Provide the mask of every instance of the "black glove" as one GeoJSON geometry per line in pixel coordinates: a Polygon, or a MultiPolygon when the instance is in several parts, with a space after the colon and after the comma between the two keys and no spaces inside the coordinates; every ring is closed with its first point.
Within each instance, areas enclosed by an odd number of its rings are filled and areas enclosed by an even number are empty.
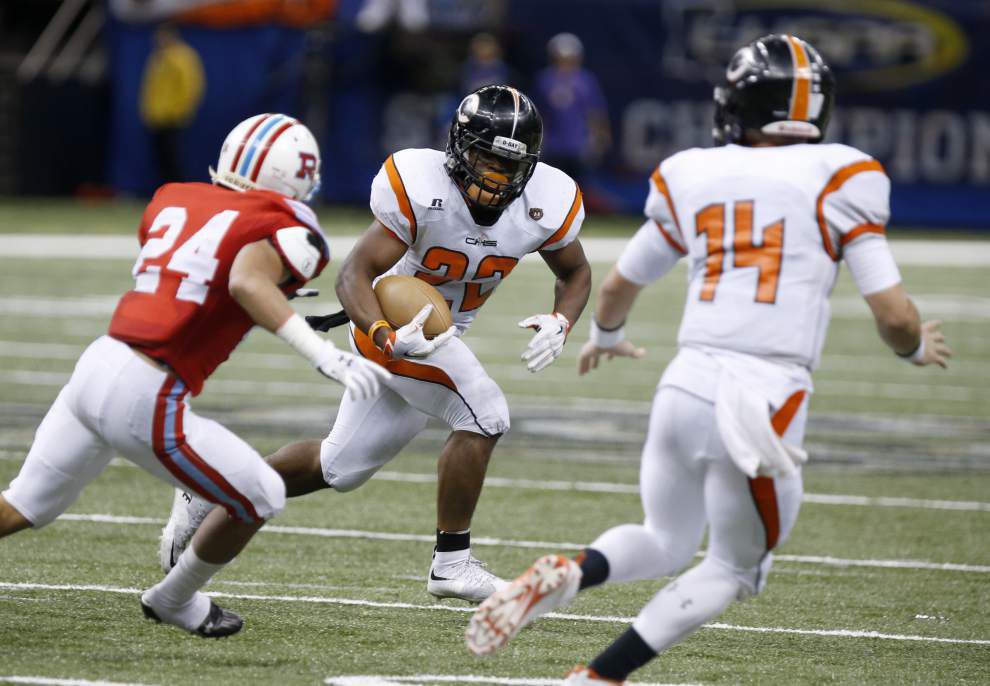
{"type": "Polygon", "coordinates": [[[348,324],[350,320],[344,309],[337,312],[322,316],[311,315],[304,318],[312,329],[319,331],[326,332],[333,328],[348,324]]]}

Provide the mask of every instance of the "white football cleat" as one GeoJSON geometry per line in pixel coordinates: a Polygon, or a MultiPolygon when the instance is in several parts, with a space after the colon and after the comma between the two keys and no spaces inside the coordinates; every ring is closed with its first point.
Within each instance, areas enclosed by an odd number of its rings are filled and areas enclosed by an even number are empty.
{"type": "Polygon", "coordinates": [[[207,515],[215,505],[181,489],[176,489],[169,519],[162,531],[159,546],[159,561],[164,572],[168,573],[177,561],[179,557],[189,544],[193,535],[207,515]]]}
{"type": "Polygon", "coordinates": [[[599,686],[603,685],[622,686],[625,682],[618,681],[600,676],[592,669],[583,665],[576,665],[566,676],[563,682],[563,686],[599,686]]]}
{"type": "Polygon", "coordinates": [[[468,650],[476,655],[488,655],[501,648],[525,626],[538,617],[569,603],[577,593],[581,575],[580,567],[572,560],[560,555],[548,555],[539,559],[519,577],[484,601],[473,615],[466,630],[465,637],[468,650]]]}
{"type": "Polygon", "coordinates": [[[488,571],[485,563],[470,556],[463,560],[447,565],[432,564],[427,581],[427,592],[439,598],[458,598],[474,603],[480,603],[497,591],[507,586],[508,582],[488,571]]]}

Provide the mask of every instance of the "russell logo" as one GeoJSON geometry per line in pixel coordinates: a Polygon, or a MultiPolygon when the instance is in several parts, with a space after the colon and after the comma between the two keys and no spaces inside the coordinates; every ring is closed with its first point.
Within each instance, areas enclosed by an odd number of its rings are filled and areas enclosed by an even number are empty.
{"type": "Polygon", "coordinates": [[[529,210],[529,217],[535,221],[539,221],[544,216],[544,212],[542,208],[538,208],[534,207],[529,210]]]}

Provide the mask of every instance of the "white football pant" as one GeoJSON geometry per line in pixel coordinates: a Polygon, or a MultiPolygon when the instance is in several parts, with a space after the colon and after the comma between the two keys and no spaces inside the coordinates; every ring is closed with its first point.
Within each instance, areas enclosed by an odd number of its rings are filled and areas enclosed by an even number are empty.
{"type": "MultiPolygon", "coordinates": [[[[509,430],[509,410],[504,394],[474,354],[460,338],[455,337],[424,359],[403,359],[389,362],[388,369],[393,375],[377,397],[355,401],[348,393],[343,396],[332,430],[322,443],[321,460],[325,481],[337,491],[350,491],[360,486],[394,457],[426,426],[429,416],[439,418],[453,430],[469,431],[488,436],[497,436],[509,430]]],[[[355,353],[371,358],[374,352],[355,342],[352,334],[351,340],[355,353]]]]}
{"type": "MultiPolygon", "coordinates": [[[[771,565],[771,550],[787,538],[797,518],[802,496],[801,470],[788,477],[748,479],[731,460],[719,436],[713,404],[674,386],[661,386],[652,406],[649,431],[642,455],[640,487],[645,516],[644,524],[625,524],[606,531],[590,547],[601,552],[609,560],[609,583],[672,576],[689,564],[701,544],[706,524],[709,528],[708,550],[702,562],[666,586],[643,608],[633,625],[645,642],[660,653],[720,613],[734,600],[760,593],[771,565]]],[[[807,414],[807,402],[804,398],[783,434],[784,441],[801,445],[807,414]]]]}
{"type": "Polygon", "coordinates": [[[104,335],[92,343],[82,354],[67,385],[61,391],[36,432],[35,439],[19,474],[1,495],[37,528],[52,522],[76,500],[85,486],[103,471],[115,452],[152,474],[227,509],[232,516],[249,523],[271,518],[285,506],[285,487],[282,479],[253,448],[219,423],[195,415],[184,401],[188,390],[179,378],[157,369],[122,342],[104,335]]]}

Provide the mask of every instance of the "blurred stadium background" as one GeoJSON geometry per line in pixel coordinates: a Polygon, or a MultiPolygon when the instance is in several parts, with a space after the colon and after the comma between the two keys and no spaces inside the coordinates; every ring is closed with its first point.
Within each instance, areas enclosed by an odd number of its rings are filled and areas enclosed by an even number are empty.
{"type": "MultiPolygon", "coordinates": [[[[369,182],[388,152],[405,147],[443,147],[451,111],[464,91],[486,79],[507,80],[544,100],[548,129],[569,129],[548,156],[576,173],[588,199],[587,246],[598,279],[637,225],[649,172],[665,155],[710,141],[711,86],[736,46],[767,32],[793,32],[816,44],[837,73],[840,96],[828,138],[857,146],[881,160],[894,182],[891,236],[906,282],[926,317],[941,317],[957,355],[949,371],[911,369],[889,354],[873,333],[869,314],[844,274],[833,298],[834,317],[812,404],[805,508],[763,597],[740,606],[636,676],[650,683],[986,683],[990,660],[990,241],[990,3],[983,0],[230,0],[8,0],[0,5],[0,485],[16,475],[38,423],[88,341],[103,332],[118,296],[128,288],[142,204],[164,179],[203,180],[225,134],[239,120],[261,111],[285,111],[305,120],[322,144],[324,183],[317,209],[340,259],[366,224],[369,182]],[[575,105],[548,72],[548,41],[563,31],[578,37],[592,95],[575,105]],[[554,111],[584,116],[582,126],[551,118],[554,111]]],[[[642,582],[582,596],[570,618],[542,621],[497,659],[473,660],[461,646],[466,605],[436,602],[423,590],[434,518],[433,472],[443,432],[436,425],[366,488],[346,496],[324,493],[297,500],[212,587],[250,622],[243,636],[221,643],[200,642],[141,622],[133,592],[157,579],[156,536],[171,503],[169,490],[137,470],[114,463],[62,520],[45,530],[0,543],[0,683],[327,683],[345,685],[465,683],[544,684],[604,646],[660,585],[642,582]]],[[[525,341],[514,322],[551,304],[550,275],[538,261],[523,263],[493,297],[469,334],[470,344],[509,396],[514,428],[498,448],[474,527],[479,553],[497,573],[511,577],[543,551],[575,549],[612,524],[639,519],[637,458],[653,388],[674,347],[684,288],[682,271],[649,290],[635,311],[629,335],[650,349],[642,363],[617,363],[587,381],[572,370],[587,327],[578,325],[561,361],[535,379],[517,361],[525,341]]],[[[263,452],[325,432],[340,395],[271,337],[253,333],[195,402],[198,411],[227,423],[263,452]]],[[[334,308],[333,269],[318,282],[324,297],[299,305],[309,314],[334,308]]]]}

